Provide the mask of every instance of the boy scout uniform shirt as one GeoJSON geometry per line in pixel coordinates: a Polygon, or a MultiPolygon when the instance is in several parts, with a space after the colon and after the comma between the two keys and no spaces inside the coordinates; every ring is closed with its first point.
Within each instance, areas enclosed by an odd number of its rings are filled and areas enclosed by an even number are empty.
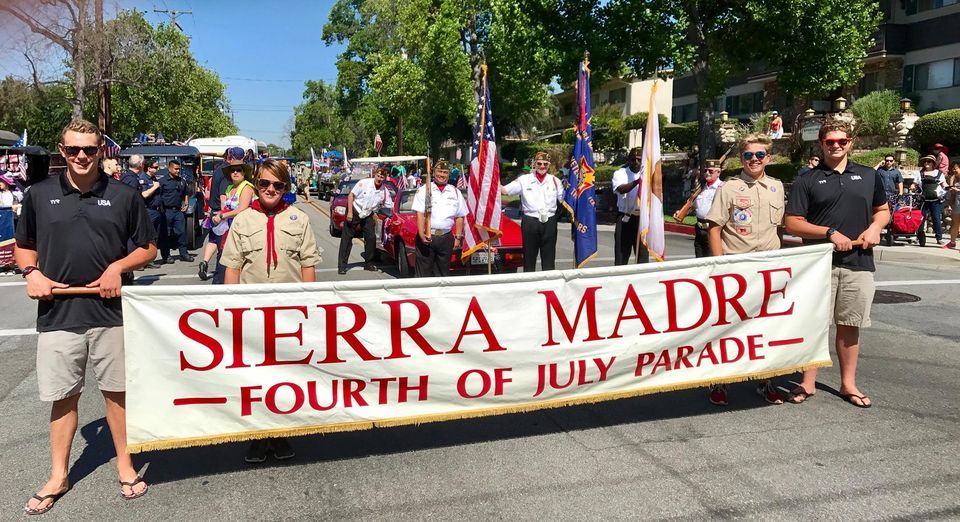
{"type": "MultiPolygon", "coordinates": [[[[433,182],[428,188],[432,189],[431,229],[449,231],[454,227],[456,217],[465,217],[467,212],[466,204],[459,190],[454,186],[448,183],[441,192],[433,182]]],[[[425,213],[425,192],[428,187],[424,186],[418,189],[413,200],[412,210],[416,212],[425,213]]]]}
{"type": "Polygon", "coordinates": [[[558,202],[563,201],[564,193],[560,183],[555,176],[546,174],[542,183],[538,180],[535,174],[523,174],[504,187],[509,195],[521,195],[522,213],[527,216],[539,219],[541,208],[545,211],[547,217],[551,217],[556,214],[558,202]]]}
{"type": "Polygon", "coordinates": [[[722,227],[721,236],[724,254],[733,254],[780,249],[781,243],[777,228],[783,225],[785,201],[783,186],[780,180],[764,175],[755,180],[742,171],[739,176],[727,180],[718,191],[706,219],[722,227]]]}
{"type": "Polygon", "coordinates": [[[293,206],[289,206],[274,217],[275,243],[278,263],[275,267],[271,264],[268,272],[266,243],[267,231],[267,216],[261,212],[250,208],[244,210],[235,217],[229,231],[220,262],[223,266],[240,270],[240,283],[279,283],[302,282],[302,267],[316,267],[321,261],[321,255],[307,215],[293,206]]]}

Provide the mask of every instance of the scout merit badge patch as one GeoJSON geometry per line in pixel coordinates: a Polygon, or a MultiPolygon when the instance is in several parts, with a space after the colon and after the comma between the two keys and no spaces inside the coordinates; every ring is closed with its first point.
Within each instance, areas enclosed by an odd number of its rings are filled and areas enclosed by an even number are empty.
{"type": "Polygon", "coordinates": [[[753,205],[751,198],[746,196],[737,196],[734,201],[735,207],[731,213],[731,220],[737,233],[741,235],[749,235],[753,231],[750,225],[752,221],[752,213],[748,208],[753,205]]]}

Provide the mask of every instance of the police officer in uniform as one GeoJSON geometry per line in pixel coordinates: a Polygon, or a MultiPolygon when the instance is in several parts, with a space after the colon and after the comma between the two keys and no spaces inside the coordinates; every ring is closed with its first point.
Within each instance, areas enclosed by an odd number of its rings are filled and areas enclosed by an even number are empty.
{"type": "Polygon", "coordinates": [[[416,240],[416,271],[418,277],[449,276],[452,251],[460,248],[463,237],[464,218],[467,212],[466,202],[458,189],[449,183],[450,167],[446,160],[439,160],[433,170],[433,178],[430,186],[425,185],[419,188],[414,197],[412,208],[416,213],[418,232],[416,240]],[[431,190],[430,227],[429,236],[426,229],[426,190],[431,190]]]}
{"type": "Polygon", "coordinates": [[[721,160],[706,160],[705,175],[703,181],[699,180],[687,205],[675,212],[673,217],[680,223],[690,209],[694,210],[697,218],[694,242],[695,256],[699,258],[712,256],[707,233],[709,226],[707,218],[717,192],[724,183],[719,178],[721,167],[721,160]]]}
{"type": "Polygon", "coordinates": [[[501,193],[507,195],[520,195],[522,215],[521,224],[524,260],[524,272],[534,272],[536,268],[537,256],[540,256],[542,270],[555,270],[555,265],[558,217],[557,212],[558,203],[563,201],[564,193],[563,186],[556,176],[549,174],[550,160],[547,152],[536,152],[534,163],[534,172],[522,175],[507,185],[501,187],[501,193]]]}
{"type": "MultiPolygon", "coordinates": [[[[726,181],[718,190],[706,219],[709,223],[708,233],[711,252],[715,256],[774,250],[781,248],[782,227],[784,223],[785,195],[781,181],[766,175],[764,170],[770,159],[769,149],[772,143],[770,136],[756,133],[745,136],[740,145],[743,170],[739,175],[726,181]]],[[[756,392],[770,404],[782,404],[786,397],[773,386],[770,380],[759,382],[756,392]]],[[[727,391],[724,385],[713,385],[710,392],[710,402],[716,405],[727,405],[727,391]]]]}
{"type": "Polygon", "coordinates": [[[637,263],[646,263],[649,259],[649,253],[645,247],[637,243],[639,223],[638,191],[642,182],[641,172],[642,160],[642,148],[635,147],[629,151],[626,166],[614,172],[611,179],[611,187],[617,195],[618,218],[615,225],[615,265],[624,265],[629,263],[631,255],[636,250],[637,263]]]}
{"type": "Polygon", "coordinates": [[[170,254],[170,244],[174,239],[178,243],[180,261],[192,262],[194,259],[187,250],[186,221],[185,214],[190,193],[190,186],[181,176],[181,163],[175,159],[169,161],[165,174],[158,177],[160,186],[159,190],[163,208],[168,240],[163,242],[160,247],[162,263],[171,263],[170,254]]]}
{"type": "MultiPolygon", "coordinates": [[[[157,159],[147,159],[143,161],[144,169],[137,174],[137,188],[144,199],[147,209],[148,217],[158,238],[159,244],[165,244],[167,237],[162,200],[159,193],[160,185],[157,175],[159,169],[157,159]]],[[[155,269],[158,266],[153,261],[146,267],[155,269]]]]}

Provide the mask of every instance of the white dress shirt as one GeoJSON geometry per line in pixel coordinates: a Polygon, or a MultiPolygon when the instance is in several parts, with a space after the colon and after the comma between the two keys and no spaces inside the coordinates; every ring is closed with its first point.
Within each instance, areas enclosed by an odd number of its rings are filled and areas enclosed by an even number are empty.
{"type": "Polygon", "coordinates": [[[504,187],[508,195],[520,195],[521,201],[521,209],[524,215],[539,219],[543,210],[547,218],[552,217],[557,212],[557,204],[563,201],[564,193],[561,183],[555,176],[547,174],[542,182],[537,179],[536,174],[531,173],[522,175],[504,187]]]}
{"type": "MultiPolygon", "coordinates": [[[[619,212],[627,214],[638,215],[637,203],[638,195],[638,191],[642,184],[642,182],[625,194],[617,193],[617,207],[619,212]]],[[[628,167],[624,167],[615,171],[612,176],[611,181],[612,188],[615,192],[621,186],[632,182],[640,177],[640,171],[635,173],[628,167]]]]}
{"type": "Polygon", "coordinates": [[[392,200],[384,182],[379,188],[376,187],[374,178],[366,178],[358,181],[354,186],[351,191],[354,196],[354,208],[360,218],[365,218],[382,207],[386,206],[388,207],[392,206],[392,200]]]}
{"type": "Polygon", "coordinates": [[[711,184],[704,186],[696,198],[694,203],[697,219],[702,221],[705,220],[712,206],[713,201],[719,188],[723,185],[723,181],[717,179],[711,184]]]}
{"type": "MultiPolygon", "coordinates": [[[[466,216],[467,208],[464,198],[458,189],[449,183],[445,185],[442,193],[434,182],[430,184],[432,202],[431,219],[430,229],[449,231],[453,228],[456,218],[466,216]]],[[[421,186],[416,192],[411,208],[416,212],[424,213],[426,209],[425,201],[427,186],[421,186]]]]}

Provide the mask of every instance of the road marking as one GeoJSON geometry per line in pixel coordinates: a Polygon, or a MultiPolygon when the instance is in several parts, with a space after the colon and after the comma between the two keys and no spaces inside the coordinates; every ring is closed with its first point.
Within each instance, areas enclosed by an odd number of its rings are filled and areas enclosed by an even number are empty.
{"type": "Polygon", "coordinates": [[[937,280],[917,280],[895,281],[879,281],[874,284],[878,287],[901,286],[928,285],[943,285],[960,284],[960,279],[946,280],[937,280]]]}
{"type": "Polygon", "coordinates": [[[35,328],[29,328],[27,329],[8,329],[0,330],[0,337],[10,337],[19,336],[36,335],[37,333],[35,328]]]}

